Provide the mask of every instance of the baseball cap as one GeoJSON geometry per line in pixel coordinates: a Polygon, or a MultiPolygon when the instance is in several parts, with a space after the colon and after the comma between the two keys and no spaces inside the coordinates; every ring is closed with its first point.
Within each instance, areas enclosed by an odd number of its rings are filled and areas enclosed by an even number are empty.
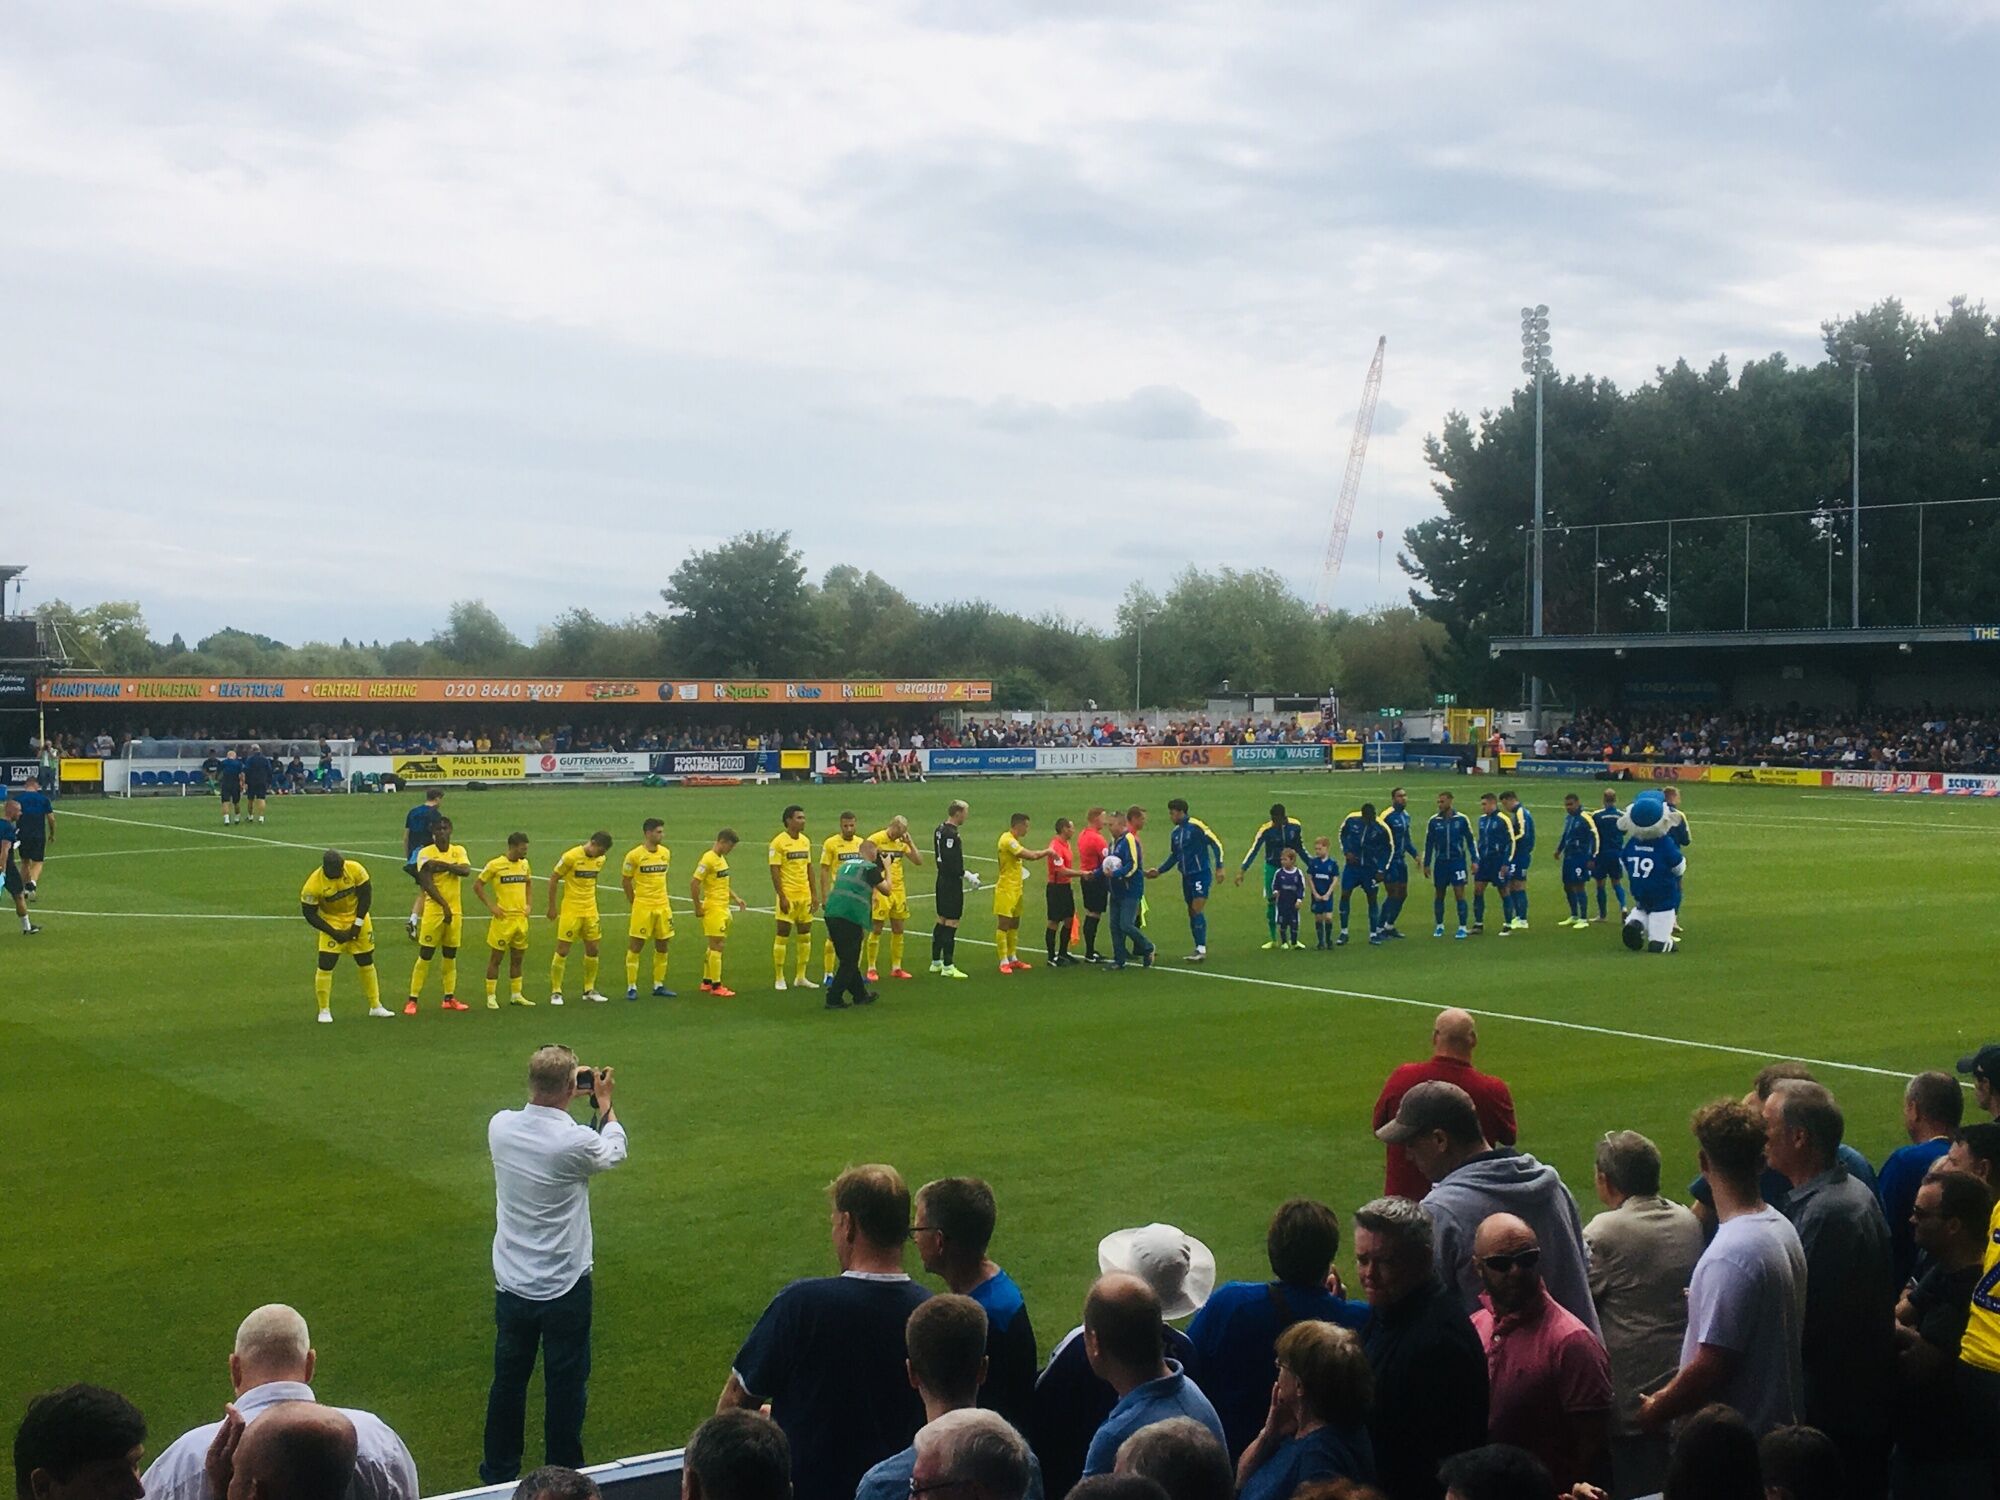
{"type": "Polygon", "coordinates": [[[1956,1067],[1959,1073],[1986,1079],[1990,1083],[2000,1083],[2000,1043],[1989,1043],[1980,1047],[1976,1052],[1958,1059],[1956,1067]]]}
{"type": "Polygon", "coordinates": [[[1394,1119],[1376,1130],[1376,1137],[1385,1143],[1399,1145],[1434,1130],[1443,1129],[1459,1140],[1480,1135],[1476,1108],[1470,1095],[1459,1086],[1443,1081],[1434,1080],[1416,1084],[1404,1094],[1394,1119]]]}

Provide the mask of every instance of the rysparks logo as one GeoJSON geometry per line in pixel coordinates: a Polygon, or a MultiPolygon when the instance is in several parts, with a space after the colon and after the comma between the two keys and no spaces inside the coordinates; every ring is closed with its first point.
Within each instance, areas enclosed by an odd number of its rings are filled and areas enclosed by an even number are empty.
{"type": "Polygon", "coordinates": [[[745,701],[766,700],[771,697],[770,685],[761,683],[718,683],[713,684],[715,698],[719,701],[745,701]]]}

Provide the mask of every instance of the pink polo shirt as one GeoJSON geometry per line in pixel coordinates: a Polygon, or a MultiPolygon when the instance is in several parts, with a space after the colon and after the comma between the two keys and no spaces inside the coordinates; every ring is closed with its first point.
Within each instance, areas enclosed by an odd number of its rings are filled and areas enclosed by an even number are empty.
{"type": "Polygon", "coordinates": [[[1614,1399],[1607,1353],[1595,1334],[1573,1314],[1556,1302],[1543,1286],[1539,1303],[1522,1314],[1496,1318],[1486,1295],[1471,1319],[1486,1351],[1489,1377],[1489,1441],[1524,1447],[1548,1465],[1560,1495],[1591,1475],[1570,1472],[1586,1427],[1602,1432],[1614,1399]]]}

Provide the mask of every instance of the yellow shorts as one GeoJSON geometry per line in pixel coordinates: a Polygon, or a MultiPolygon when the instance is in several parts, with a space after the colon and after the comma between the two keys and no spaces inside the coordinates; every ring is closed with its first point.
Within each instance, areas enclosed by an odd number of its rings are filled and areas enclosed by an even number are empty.
{"type": "Polygon", "coordinates": [[[878,888],[872,901],[872,920],[877,923],[892,920],[907,920],[909,913],[907,892],[902,890],[891,892],[878,888]]]}
{"type": "Polygon", "coordinates": [[[526,915],[495,917],[489,920],[486,939],[488,948],[495,951],[514,950],[525,950],[529,944],[529,923],[526,915]]]}
{"type": "Polygon", "coordinates": [[[560,912],[556,929],[558,941],[568,943],[578,941],[595,942],[601,939],[602,931],[600,915],[594,911],[587,913],[560,912]]]}
{"type": "Polygon", "coordinates": [[[674,930],[670,908],[663,904],[655,906],[651,905],[636,906],[631,910],[628,926],[628,938],[643,940],[667,940],[672,938],[674,930]]]}
{"type": "Polygon", "coordinates": [[[729,904],[719,904],[703,911],[701,916],[702,928],[705,937],[712,939],[726,938],[731,924],[732,908],[729,904]]]}
{"type": "Polygon", "coordinates": [[[796,895],[788,893],[781,898],[776,914],[776,919],[797,926],[811,925],[813,915],[810,895],[796,895]]]}
{"type": "Polygon", "coordinates": [[[420,946],[433,948],[448,947],[455,949],[462,945],[463,919],[461,912],[449,912],[427,901],[420,924],[418,941],[420,946]]]}
{"type": "MultiPolygon", "coordinates": [[[[371,916],[361,918],[361,936],[351,941],[339,941],[321,932],[316,932],[318,940],[318,952],[322,954],[348,954],[353,955],[372,954],[375,948],[371,916]]],[[[349,918],[327,918],[329,925],[342,929],[353,920],[349,918]]]]}
{"type": "Polygon", "coordinates": [[[1024,903],[1024,887],[1020,885],[995,887],[994,908],[996,917],[1018,919],[1021,915],[1024,903]]]}

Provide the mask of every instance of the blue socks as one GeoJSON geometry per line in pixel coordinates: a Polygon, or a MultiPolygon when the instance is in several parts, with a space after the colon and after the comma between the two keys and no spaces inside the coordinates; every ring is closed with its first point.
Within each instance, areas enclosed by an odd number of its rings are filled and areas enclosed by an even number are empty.
{"type": "MultiPolygon", "coordinates": [[[[1436,924],[1441,926],[1444,922],[1445,912],[1445,898],[1441,892],[1434,896],[1434,919],[1436,924]]],[[[1461,915],[1461,923],[1463,920],[1463,902],[1460,903],[1461,915]]]]}
{"type": "Polygon", "coordinates": [[[1456,902],[1458,923],[1461,928],[1467,924],[1467,901],[1461,896],[1456,902]]]}
{"type": "Polygon", "coordinates": [[[1205,912],[1190,914],[1190,927],[1194,943],[1197,948],[1204,948],[1206,944],[1207,923],[1205,912]]]}
{"type": "Polygon", "coordinates": [[[1477,923],[1483,923],[1485,906],[1485,896],[1483,891],[1475,893],[1473,900],[1473,920],[1477,923]]]}

